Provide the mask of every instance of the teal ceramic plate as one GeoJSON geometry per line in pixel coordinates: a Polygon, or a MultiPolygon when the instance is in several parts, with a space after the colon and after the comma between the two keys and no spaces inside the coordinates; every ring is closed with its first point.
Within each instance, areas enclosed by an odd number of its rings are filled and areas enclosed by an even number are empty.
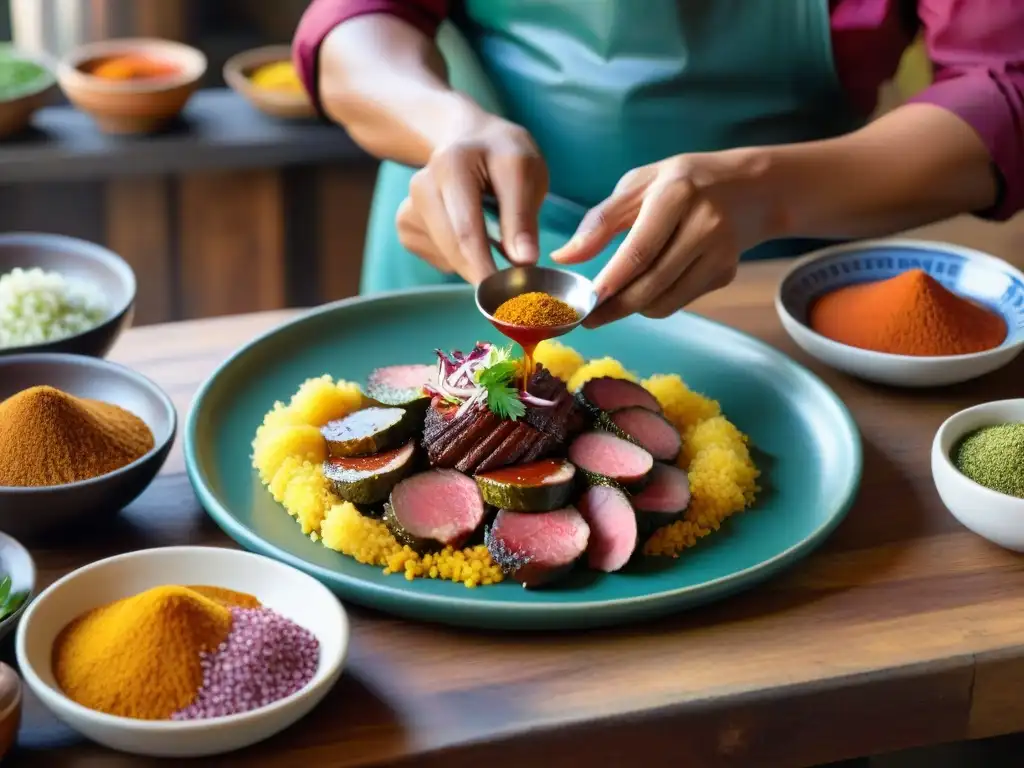
{"type": "Polygon", "coordinates": [[[861,474],[861,446],[856,426],[843,404],[819,379],[767,345],[709,320],[684,313],[666,322],[632,318],[595,331],[578,330],[563,339],[587,357],[613,356],[638,373],[677,372],[694,388],[719,399],[728,417],[747,433],[764,457],[766,490],[756,505],[679,559],[648,558],[616,575],[581,572],[551,589],[528,591],[513,582],[473,589],[447,582],[424,580],[410,582],[331,551],[303,536],[296,522],[263,490],[250,463],[251,440],[266,411],[278,400],[287,400],[305,379],[325,374],[361,382],[376,366],[431,361],[434,349],[468,348],[477,340],[499,340],[495,330],[478,314],[469,288],[446,287],[349,300],[315,310],[251,342],[222,366],[198,392],[186,426],[185,449],[189,475],[203,505],[220,527],[243,547],[282,560],[318,578],[345,599],[406,617],[481,628],[560,629],[622,623],[667,614],[750,587],[808,554],[836,527],[853,500],[861,474]]]}

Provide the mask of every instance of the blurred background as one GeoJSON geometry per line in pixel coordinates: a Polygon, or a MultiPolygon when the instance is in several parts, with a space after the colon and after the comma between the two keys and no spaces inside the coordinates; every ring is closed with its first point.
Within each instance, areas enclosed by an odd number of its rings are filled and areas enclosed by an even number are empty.
{"type": "MultiPolygon", "coordinates": [[[[309,305],[349,296],[357,291],[364,232],[376,167],[339,129],[309,119],[285,120],[264,115],[225,85],[220,70],[231,56],[264,44],[288,44],[307,0],[0,0],[0,41],[11,40],[18,49],[60,58],[84,43],[126,36],[158,37],[185,42],[202,50],[210,60],[207,73],[174,129],[154,136],[112,137],[99,133],[90,119],[56,96],[55,103],[36,113],[30,131],[0,143],[0,231],[37,231],[69,234],[105,244],[130,261],[140,279],[136,324],[309,305]]],[[[999,226],[961,219],[927,234],[990,249],[1003,256],[1023,249],[1022,226],[999,226]]],[[[928,84],[932,72],[919,45],[908,53],[898,78],[884,89],[880,109],[887,109],[928,84]]]]}

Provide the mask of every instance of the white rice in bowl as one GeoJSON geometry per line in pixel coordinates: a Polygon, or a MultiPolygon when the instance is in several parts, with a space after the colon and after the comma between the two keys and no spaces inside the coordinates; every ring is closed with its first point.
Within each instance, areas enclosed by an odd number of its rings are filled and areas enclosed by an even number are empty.
{"type": "Polygon", "coordinates": [[[57,341],[89,330],[102,323],[108,313],[107,301],[95,286],[79,281],[69,279],[58,273],[37,268],[26,269],[16,268],[0,277],[0,348],[28,346],[57,341]]]}

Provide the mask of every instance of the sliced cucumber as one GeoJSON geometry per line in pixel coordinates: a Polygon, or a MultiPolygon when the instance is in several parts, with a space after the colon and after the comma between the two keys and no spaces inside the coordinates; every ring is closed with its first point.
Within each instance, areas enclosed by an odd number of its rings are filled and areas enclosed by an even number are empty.
{"type": "Polygon", "coordinates": [[[328,459],[323,466],[324,475],[331,484],[333,491],[340,499],[359,505],[371,507],[385,501],[395,485],[413,471],[416,448],[415,440],[410,440],[400,448],[367,456],[328,459]]]}
{"type": "Polygon", "coordinates": [[[573,490],[576,470],[574,465],[564,460],[545,460],[526,464],[507,467],[474,475],[486,503],[494,507],[527,512],[546,512],[567,506],[573,490]]]}
{"type": "Polygon", "coordinates": [[[334,458],[343,458],[369,455],[391,450],[400,446],[411,437],[415,429],[417,421],[414,415],[402,408],[394,407],[370,407],[352,413],[343,418],[329,422],[320,430],[327,443],[328,455],[334,458]]]}

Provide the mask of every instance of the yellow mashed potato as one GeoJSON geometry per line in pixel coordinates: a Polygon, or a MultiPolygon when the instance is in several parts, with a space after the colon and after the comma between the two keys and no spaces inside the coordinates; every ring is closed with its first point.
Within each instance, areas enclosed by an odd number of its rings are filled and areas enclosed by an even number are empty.
{"type": "MultiPolygon", "coordinates": [[[[253,442],[252,462],[267,490],[294,517],[304,533],[329,548],[363,563],[383,568],[385,573],[402,573],[409,580],[420,577],[450,580],[471,587],[501,582],[503,576],[483,546],[420,555],[397,542],[382,522],[362,515],[354,505],[337,499],[320,469],[327,450],[318,428],[363,407],[364,401],[358,385],[324,376],[305,381],[287,404],[276,402],[258,429],[253,442]]],[[[688,473],[693,498],[683,518],[657,531],[644,546],[645,554],[675,557],[717,529],[730,516],[749,507],[755,501],[759,473],[749,453],[747,438],[723,415],[717,402],[689,389],[677,374],[656,374],[640,383],[657,398],[667,417],[683,435],[683,449],[677,464],[688,473]]],[[[538,345],[535,358],[574,391],[591,378],[610,376],[638,381],[638,377],[609,356],[587,362],[574,350],[554,340],[538,345]]]]}

